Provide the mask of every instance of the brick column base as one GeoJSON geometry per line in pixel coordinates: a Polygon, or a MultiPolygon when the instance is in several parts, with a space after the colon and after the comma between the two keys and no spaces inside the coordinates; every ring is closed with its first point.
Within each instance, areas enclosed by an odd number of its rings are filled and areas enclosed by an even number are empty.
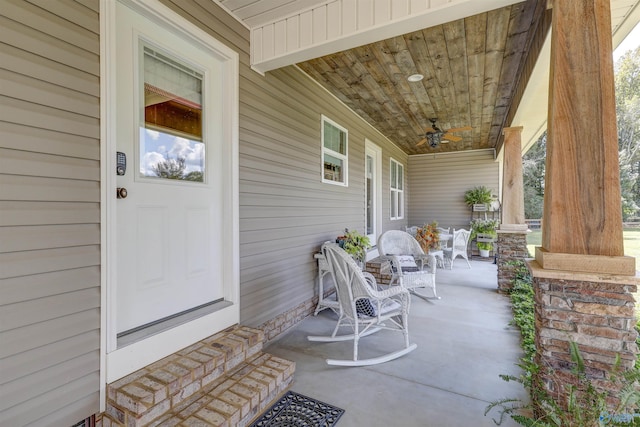
{"type": "Polygon", "coordinates": [[[577,343],[585,364],[587,376],[598,390],[609,392],[609,403],[612,410],[618,402],[619,384],[610,381],[610,374],[619,354],[622,370],[633,369],[637,353],[633,294],[637,289],[637,279],[632,276],[617,276],[599,277],[593,274],[544,270],[534,261],[530,261],[529,266],[534,278],[536,341],[536,362],[541,368],[538,379],[560,405],[564,405],[567,397],[567,385],[577,385],[577,379],[571,370],[573,366],[569,349],[569,342],[577,343]]]}
{"type": "Polygon", "coordinates": [[[365,271],[369,272],[375,277],[378,284],[387,285],[391,282],[392,276],[390,265],[388,261],[382,259],[381,257],[377,257],[366,262],[365,271]]]}
{"type": "Polygon", "coordinates": [[[499,292],[506,292],[510,290],[515,276],[515,267],[509,264],[510,261],[523,261],[530,256],[528,252],[526,238],[528,231],[520,232],[512,232],[498,231],[497,250],[498,287],[499,292]]]}

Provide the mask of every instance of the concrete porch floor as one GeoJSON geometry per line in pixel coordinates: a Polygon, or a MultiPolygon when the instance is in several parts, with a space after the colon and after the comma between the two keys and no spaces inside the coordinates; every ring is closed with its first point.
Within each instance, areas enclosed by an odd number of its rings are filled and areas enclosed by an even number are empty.
{"type": "MultiPolygon", "coordinates": [[[[520,384],[502,381],[498,374],[519,374],[516,364],[522,355],[519,345],[519,331],[508,324],[512,317],[508,297],[498,294],[496,265],[482,261],[472,261],[472,268],[468,269],[464,261],[458,258],[452,270],[437,269],[437,290],[441,300],[424,300],[413,295],[410,313],[409,328],[411,341],[419,346],[416,350],[394,361],[367,367],[339,367],[326,365],[325,358],[352,358],[352,342],[332,343],[309,342],[306,335],[330,335],[338,317],[328,309],[306,319],[288,333],[265,348],[266,352],[294,361],[297,365],[292,390],[347,410],[339,422],[338,427],[375,426],[436,426],[459,427],[496,426],[491,416],[498,417],[496,410],[484,417],[484,411],[488,403],[505,397],[527,399],[527,395],[520,384]]],[[[381,331],[361,340],[359,347],[362,357],[371,357],[402,346],[402,335],[396,332],[381,331]]],[[[517,426],[509,417],[501,426],[517,426]]]]}

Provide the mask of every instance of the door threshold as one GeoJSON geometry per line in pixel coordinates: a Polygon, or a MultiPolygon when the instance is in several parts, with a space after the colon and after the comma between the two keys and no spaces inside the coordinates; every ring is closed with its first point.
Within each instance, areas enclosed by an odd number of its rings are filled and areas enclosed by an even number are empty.
{"type": "Polygon", "coordinates": [[[215,312],[230,306],[233,303],[222,300],[218,300],[165,318],[118,334],[117,337],[117,348],[121,348],[142,340],[149,337],[215,312]]]}

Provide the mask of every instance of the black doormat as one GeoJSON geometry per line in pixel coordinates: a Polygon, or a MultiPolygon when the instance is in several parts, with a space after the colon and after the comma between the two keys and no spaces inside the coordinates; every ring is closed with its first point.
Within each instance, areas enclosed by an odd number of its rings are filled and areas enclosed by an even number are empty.
{"type": "Polygon", "coordinates": [[[294,392],[289,391],[262,414],[250,427],[330,427],[335,426],[345,410],[294,392]]]}

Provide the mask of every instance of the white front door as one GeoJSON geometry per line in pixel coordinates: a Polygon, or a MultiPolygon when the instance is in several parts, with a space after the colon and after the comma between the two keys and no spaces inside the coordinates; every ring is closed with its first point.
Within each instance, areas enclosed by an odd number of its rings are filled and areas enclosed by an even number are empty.
{"type": "Polygon", "coordinates": [[[223,126],[221,61],[197,44],[166,29],[127,6],[118,3],[116,10],[117,33],[116,40],[116,110],[117,151],[126,157],[126,171],[120,171],[116,179],[117,187],[126,189],[126,198],[119,198],[116,203],[117,245],[116,326],[118,334],[139,329],[224,298],[222,258],[223,233],[222,162],[223,126]]]}

